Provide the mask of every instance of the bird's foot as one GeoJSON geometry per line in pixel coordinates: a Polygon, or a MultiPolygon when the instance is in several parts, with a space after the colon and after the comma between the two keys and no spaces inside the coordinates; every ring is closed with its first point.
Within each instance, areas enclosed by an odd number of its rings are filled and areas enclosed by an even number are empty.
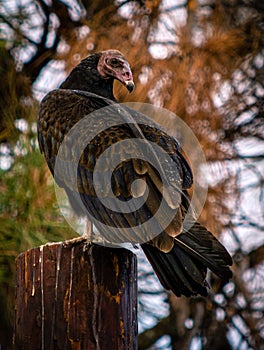
{"type": "Polygon", "coordinates": [[[91,221],[87,218],[86,221],[85,225],[85,229],[83,237],[86,237],[88,243],[92,243],[93,237],[93,225],[91,221]]]}
{"type": "Polygon", "coordinates": [[[67,240],[62,243],[65,245],[75,245],[83,242],[87,242],[88,244],[91,243],[87,240],[87,236],[83,235],[82,236],[76,237],[72,239],[67,240]]]}
{"type": "Polygon", "coordinates": [[[89,245],[92,243],[93,234],[92,227],[92,222],[87,219],[86,221],[84,233],[82,236],[76,237],[72,239],[67,240],[62,243],[65,245],[73,245],[80,244],[85,242],[88,246],[89,245]]]}

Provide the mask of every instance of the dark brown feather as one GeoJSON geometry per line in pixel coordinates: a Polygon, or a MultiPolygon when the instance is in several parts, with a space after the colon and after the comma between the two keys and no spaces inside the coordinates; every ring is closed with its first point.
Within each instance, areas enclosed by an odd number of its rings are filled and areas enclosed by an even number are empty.
{"type": "MultiPolygon", "coordinates": [[[[139,242],[164,287],[172,291],[177,295],[206,295],[208,285],[205,279],[207,267],[225,280],[231,278],[231,272],[227,266],[232,264],[232,260],[225,248],[203,227],[191,216],[188,229],[183,228],[183,220],[189,205],[187,190],[191,187],[193,179],[191,170],[176,139],[169,135],[157,124],[143,114],[122,105],[117,105],[113,95],[113,75],[108,76],[104,67],[104,59],[108,54],[112,57],[116,55],[130,75],[129,66],[119,51],[110,50],[90,56],[75,68],[59,89],[50,92],[41,102],[38,121],[38,137],[40,148],[58,185],[64,188],[74,209],[79,215],[86,216],[92,221],[105,239],[116,244],[123,241],[139,242]],[[109,152],[97,175],[97,186],[95,186],[94,172],[97,161],[104,152],[109,152]],[[153,144],[159,146],[167,156],[166,161],[156,153],[153,144]],[[119,146],[119,141],[138,140],[137,145],[119,146]],[[81,120],[82,126],[78,137],[70,137],[75,131],[81,120]],[[140,208],[136,208],[131,199],[144,200],[140,208]],[[156,217],[163,197],[166,201],[161,210],[160,217],[156,217]],[[77,187],[72,163],[77,164],[77,187]],[[115,208],[113,204],[110,189],[118,200],[115,208]],[[129,212],[121,212],[124,202],[129,206],[129,212]],[[86,144],[77,160],[76,150],[86,144]],[[61,162],[59,170],[55,172],[56,161],[61,162]],[[66,145],[62,156],[60,147],[62,143],[66,145]],[[109,128],[102,123],[106,115],[109,128]],[[108,201],[109,208],[102,203],[102,199],[108,201]],[[143,147],[137,147],[140,141],[143,147]],[[99,189],[101,198],[97,197],[99,189]],[[156,238],[152,235],[157,231],[156,238]],[[144,148],[144,158],[142,152],[144,148]]],[[[131,90],[133,86],[129,79],[129,85],[123,78],[121,66],[116,77],[131,90]]]]}

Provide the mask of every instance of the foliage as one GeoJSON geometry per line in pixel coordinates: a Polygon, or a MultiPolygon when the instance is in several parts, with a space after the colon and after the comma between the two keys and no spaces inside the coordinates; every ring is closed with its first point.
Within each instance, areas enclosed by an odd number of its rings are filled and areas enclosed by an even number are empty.
{"type": "MultiPolygon", "coordinates": [[[[54,193],[54,187],[49,172],[39,151],[36,145],[36,137],[31,137],[21,134],[15,148],[19,150],[19,154],[14,155],[12,158],[13,163],[9,171],[1,170],[1,178],[0,185],[1,189],[0,206],[1,215],[0,220],[0,295],[1,301],[0,306],[0,310],[2,317],[2,335],[9,336],[6,340],[10,342],[12,338],[12,326],[14,295],[14,280],[15,270],[14,265],[15,259],[18,253],[50,241],[56,241],[68,239],[74,235],[66,224],[61,218],[57,205],[54,193]]],[[[3,346],[5,345],[5,341],[1,339],[3,346]]]]}

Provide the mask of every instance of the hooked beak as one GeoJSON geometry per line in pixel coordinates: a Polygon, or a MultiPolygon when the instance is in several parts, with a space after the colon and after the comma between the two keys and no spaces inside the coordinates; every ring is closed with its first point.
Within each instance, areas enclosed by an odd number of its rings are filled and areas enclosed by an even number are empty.
{"type": "Polygon", "coordinates": [[[132,81],[134,80],[127,80],[129,81],[125,81],[125,85],[127,89],[130,93],[134,90],[135,86],[134,82],[132,81]]]}
{"type": "Polygon", "coordinates": [[[122,67],[115,75],[116,79],[120,81],[127,89],[130,93],[134,90],[135,86],[134,82],[133,81],[133,77],[129,64],[126,62],[125,61],[122,67]]]}

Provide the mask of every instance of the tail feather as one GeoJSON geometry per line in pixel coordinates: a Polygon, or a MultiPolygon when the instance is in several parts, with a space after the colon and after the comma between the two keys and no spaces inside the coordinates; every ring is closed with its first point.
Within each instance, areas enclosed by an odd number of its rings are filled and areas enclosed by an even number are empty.
{"type": "Polygon", "coordinates": [[[183,295],[188,296],[200,294],[206,296],[209,285],[206,280],[206,273],[208,268],[224,280],[228,280],[232,277],[232,273],[228,266],[232,264],[232,259],[221,243],[205,228],[196,222],[193,227],[188,231],[182,233],[175,238],[174,246],[170,252],[166,253],[161,251],[156,247],[148,243],[142,244],[142,248],[164,288],[172,291],[175,295],[179,296],[183,295]]]}
{"type": "Polygon", "coordinates": [[[225,248],[205,227],[201,225],[197,222],[195,222],[192,226],[190,230],[186,231],[185,232],[187,238],[188,236],[191,242],[196,243],[201,246],[207,248],[213,252],[214,251],[218,254],[220,254],[222,258],[226,263],[226,264],[231,266],[232,264],[232,259],[230,255],[225,248]]]}
{"type": "Polygon", "coordinates": [[[232,273],[228,266],[232,266],[232,259],[231,257],[225,248],[207,229],[196,222],[190,230],[182,233],[175,238],[175,243],[192,256],[196,258],[219,277],[224,280],[228,280],[232,277],[232,273]]]}
{"type": "Polygon", "coordinates": [[[207,284],[205,280],[206,268],[195,259],[191,260],[185,252],[175,244],[173,249],[168,253],[164,253],[157,248],[147,243],[141,245],[144,252],[151,264],[161,283],[165,289],[170,290],[176,295],[179,296],[183,295],[188,296],[200,294],[206,297],[207,293],[207,284]]]}

